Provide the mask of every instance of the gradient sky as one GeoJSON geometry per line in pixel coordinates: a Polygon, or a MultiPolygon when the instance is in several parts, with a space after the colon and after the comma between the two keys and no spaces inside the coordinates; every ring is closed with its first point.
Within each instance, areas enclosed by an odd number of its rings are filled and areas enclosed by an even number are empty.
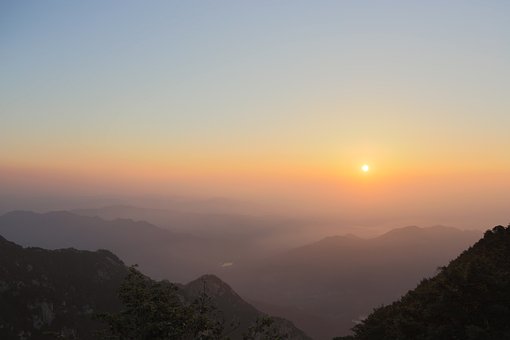
{"type": "Polygon", "coordinates": [[[77,192],[93,194],[133,192],[182,193],[247,197],[285,197],[307,196],[308,201],[335,210],[340,205],[360,214],[392,208],[392,214],[414,211],[419,215],[479,210],[479,214],[502,214],[510,197],[510,1],[30,1],[3,1],[0,5],[0,175],[4,193],[77,192]],[[371,164],[370,174],[362,175],[358,169],[364,163],[371,164]]]}

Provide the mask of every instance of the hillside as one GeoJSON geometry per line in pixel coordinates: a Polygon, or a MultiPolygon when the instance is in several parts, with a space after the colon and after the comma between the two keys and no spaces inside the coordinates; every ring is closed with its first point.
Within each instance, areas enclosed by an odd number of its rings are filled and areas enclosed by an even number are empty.
{"type": "Polygon", "coordinates": [[[429,279],[424,279],[415,289],[410,291],[399,300],[387,306],[378,308],[362,322],[354,328],[355,336],[338,339],[376,340],[383,339],[421,339],[425,340],[442,339],[510,339],[510,272],[510,228],[499,226],[485,233],[484,237],[445,267],[435,276],[429,279]]]}
{"type": "MultiPolygon", "coordinates": [[[[24,248],[7,240],[0,236],[0,339],[53,339],[60,337],[72,339],[97,339],[96,332],[105,326],[94,318],[96,314],[102,312],[117,312],[123,307],[118,297],[118,290],[129,270],[119,258],[109,251],[101,250],[93,252],[70,249],[47,250],[39,248],[24,248]]],[[[237,316],[240,325],[231,335],[232,339],[240,339],[242,334],[261,316],[265,315],[246,302],[225,283],[215,276],[207,275],[180,287],[177,293],[187,302],[191,302],[199,293],[204,284],[208,294],[227,322],[237,316]]],[[[289,321],[277,319],[276,324],[291,335],[293,339],[309,339],[306,335],[296,328],[289,321]]]]}
{"type": "MultiPolygon", "coordinates": [[[[212,298],[212,304],[221,311],[222,317],[226,320],[239,320],[239,328],[233,330],[230,336],[234,338],[241,338],[253,321],[260,317],[264,314],[242,299],[230,286],[214,275],[205,275],[183,286],[182,291],[187,300],[191,300],[198,295],[205,289],[205,293],[212,298]]],[[[285,319],[281,318],[275,317],[275,325],[285,333],[289,335],[289,339],[311,339],[304,333],[295,327],[294,324],[285,319]]]]}
{"type": "Polygon", "coordinates": [[[357,321],[369,314],[374,306],[390,303],[415,286],[423,277],[435,274],[437,267],[444,265],[479,239],[481,232],[436,226],[427,228],[411,227],[395,229],[372,239],[360,238],[352,235],[328,237],[317,242],[273,255],[260,251],[259,257],[265,256],[261,261],[241,259],[243,243],[221,241],[163,229],[146,222],[127,219],[106,220],[96,217],[82,216],[67,212],[37,213],[18,211],[0,216],[0,234],[22,245],[50,248],[74,247],[87,250],[108,249],[130,264],[137,263],[143,272],[156,279],[166,278],[173,282],[187,282],[205,273],[215,274],[228,283],[257,309],[290,320],[316,339],[330,339],[335,335],[347,333],[357,321]],[[221,263],[230,262],[234,256],[235,265],[222,268],[221,263]]]}
{"type": "Polygon", "coordinates": [[[108,251],[102,250],[94,252],[65,249],[50,251],[39,248],[24,248],[0,237],[0,339],[53,339],[52,333],[70,338],[93,339],[94,332],[101,324],[91,318],[98,311],[112,311],[121,307],[116,292],[128,270],[115,255],[108,251]]]}
{"type": "Polygon", "coordinates": [[[267,258],[263,261],[243,268],[233,268],[221,277],[227,281],[239,292],[254,302],[257,307],[271,314],[278,315],[293,321],[301,328],[317,339],[330,339],[337,334],[346,332],[355,325],[355,321],[369,314],[373,307],[393,301],[417,284],[423,276],[433,275],[439,267],[449,262],[460,252],[471,245],[479,239],[481,232],[475,231],[463,231],[458,229],[445,227],[407,227],[393,230],[376,238],[368,239],[359,238],[351,235],[328,237],[318,242],[301,247],[267,258]]]}

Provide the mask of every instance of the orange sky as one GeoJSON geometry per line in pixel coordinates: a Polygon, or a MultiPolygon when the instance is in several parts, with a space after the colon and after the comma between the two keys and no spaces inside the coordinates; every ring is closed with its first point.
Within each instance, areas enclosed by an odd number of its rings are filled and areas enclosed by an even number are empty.
{"type": "Polygon", "coordinates": [[[146,195],[228,196],[301,211],[368,216],[426,216],[433,223],[440,223],[449,210],[455,215],[504,217],[510,184],[510,102],[507,91],[510,85],[508,4],[424,3],[401,1],[390,6],[377,3],[367,6],[357,2],[324,2],[293,5],[283,2],[246,3],[233,6],[218,2],[215,6],[156,2],[149,9],[132,2],[121,9],[111,4],[5,5],[2,26],[3,52],[0,67],[0,183],[3,195],[146,195]],[[367,163],[372,168],[368,174],[360,173],[360,165],[367,163]]]}

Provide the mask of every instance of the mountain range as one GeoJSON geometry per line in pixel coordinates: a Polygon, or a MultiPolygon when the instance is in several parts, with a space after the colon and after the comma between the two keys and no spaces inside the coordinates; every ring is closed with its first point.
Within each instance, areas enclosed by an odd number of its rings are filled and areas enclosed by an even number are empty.
{"type": "Polygon", "coordinates": [[[142,271],[157,279],[165,278],[175,282],[187,282],[205,273],[217,275],[254,306],[267,313],[288,319],[316,339],[329,339],[334,336],[347,333],[358,322],[369,314],[373,307],[392,302],[417,284],[421,279],[435,274],[439,266],[444,266],[460,252],[474,243],[481,235],[481,231],[464,231],[454,228],[438,226],[429,228],[409,227],[396,229],[374,238],[361,238],[353,235],[333,236],[302,246],[275,252],[265,252],[262,248],[256,256],[252,257],[242,250],[246,245],[235,240],[223,240],[213,237],[201,237],[188,233],[160,228],[148,222],[125,219],[106,220],[98,217],[85,216],[69,212],[36,213],[25,211],[16,211],[0,216],[0,233],[7,238],[25,246],[35,246],[53,249],[71,247],[88,250],[109,249],[129,264],[139,264],[142,271]]]}
{"type": "Polygon", "coordinates": [[[348,333],[355,323],[369,314],[373,307],[393,301],[413,287],[423,278],[435,274],[438,267],[446,264],[461,252],[479,239],[481,231],[465,231],[448,227],[437,226],[428,228],[410,227],[395,229],[378,237],[366,239],[351,235],[329,237],[315,243],[300,247],[242,266],[233,267],[221,277],[227,281],[239,292],[257,306],[266,312],[285,317],[293,321],[309,334],[318,339],[330,339],[335,335],[348,333]]]}
{"type": "MultiPolygon", "coordinates": [[[[203,238],[189,234],[175,232],[157,227],[145,221],[136,221],[128,219],[119,219],[107,220],[96,217],[83,216],[64,211],[44,213],[36,213],[28,211],[13,211],[0,216],[0,234],[13,241],[25,246],[36,246],[51,249],[71,247],[87,250],[108,249],[119,255],[127,264],[138,264],[145,273],[156,278],[165,278],[178,282],[186,282],[204,273],[210,272],[214,268],[231,259],[230,254],[236,252],[227,244],[219,244],[217,240],[203,238]]],[[[231,244],[234,248],[238,246],[231,244]]]]}
{"type": "MultiPolygon", "coordinates": [[[[117,294],[120,286],[128,272],[128,267],[115,255],[108,250],[88,251],[70,249],[47,250],[35,247],[24,248],[0,236],[0,339],[97,339],[97,332],[105,326],[96,318],[97,314],[119,311],[122,306],[117,294]]],[[[178,285],[180,294],[185,301],[191,301],[205,288],[213,303],[221,312],[226,320],[235,320],[240,324],[228,335],[233,339],[241,339],[243,333],[261,317],[265,315],[243,300],[233,289],[214,275],[205,275],[185,285],[178,285]]],[[[280,318],[275,318],[275,324],[294,339],[310,339],[289,321],[280,318]]]]}

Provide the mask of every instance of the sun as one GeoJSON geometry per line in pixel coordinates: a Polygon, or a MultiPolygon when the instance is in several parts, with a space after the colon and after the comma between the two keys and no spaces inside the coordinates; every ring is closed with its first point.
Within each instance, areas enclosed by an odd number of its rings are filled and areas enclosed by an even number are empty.
{"type": "Polygon", "coordinates": [[[368,164],[363,164],[361,167],[361,171],[367,173],[365,172],[369,172],[370,168],[368,164]]]}

